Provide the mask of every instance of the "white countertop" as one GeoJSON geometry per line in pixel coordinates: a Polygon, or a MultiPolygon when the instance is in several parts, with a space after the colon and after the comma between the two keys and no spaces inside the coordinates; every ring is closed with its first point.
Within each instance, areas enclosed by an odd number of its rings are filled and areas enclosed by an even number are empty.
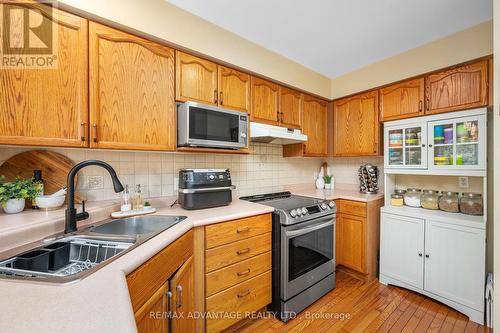
{"type": "MultiPolygon", "coordinates": [[[[0,279],[0,332],[136,332],[135,322],[126,281],[126,275],[188,231],[194,227],[272,212],[274,208],[236,199],[229,206],[191,211],[185,210],[176,205],[172,209],[169,205],[174,201],[176,197],[150,199],[157,210],[156,215],[179,215],[188,216],[185,220],[156,236],[80,281],[64,285],[56,285],[37,282],[0,279]]],[[[28,211],[15,215],[0,214],[0,252],[35,241],[62,231],[64,227],[64,208],[52,212],[28,211]]],[[[367,202],[379,199],[384,195],[369,195],[360,193],[352,186],[339,186],[334,190],[316,190],[312,185],[287,187],[295,194],[332,200],[343,199],[367,202]]],[[[90,224],[108,218],[110,213],[119,207],[117,201],[102,201],[104,202],[89,203],[87,207],[91,217],[78,226],[90,224]]]]}
{"type": "MultiPolygon", "coordinates": [[[[26,281],[0,279],[0,332],[137,332],[125,276],[193,227],[231,220],[249,216],[272,212],[274,208],[235,199],[229,206],[193,211],[187,211],[177,206],[173,208],[158,208],[157,215],[182,215],[188,218],[158,235],[80,281],[65,285],[55,285],[26,281]]],[[[58,212],[51,212],[55,217],[58,212]]]]}
{"type": "Polygon", "coordinates": [[[379,192],[376,194],[366,194],[359,192],[358,185],[346,184],[336,184],[334,189],[316,189],[314,185],[306,184],[302,184],[298,185],[290,185],[285,187],[285,189],[292,192],[293,194],[318,198],[329,200],[343,199],[356,201],[367,202],[378,200],[384,197],[383,189],[379,189],[379,192]]]}

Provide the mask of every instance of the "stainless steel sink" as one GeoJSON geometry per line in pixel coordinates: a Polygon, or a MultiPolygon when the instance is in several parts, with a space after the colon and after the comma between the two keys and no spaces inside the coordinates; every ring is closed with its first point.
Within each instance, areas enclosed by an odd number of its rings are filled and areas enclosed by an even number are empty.
{"type": "Polygon", "coordinates": [[[184,220],[186,216],[168,216],[154,215],[104,221],[96,226],[90,227],[71,234],[62,234],[34,243],[15,252],[5,259],[0,259],[0,277],[7,278],[36,280],[41,282],[60,283],[66,283],[79,280],[93,273],[100,268],[148,240],[163,231],[184,220]],[[64,266],[52,271],[46,270],[26,269],[20,269],[16,263],[20,256],[32,252],[39,253],[45,251],[54,243],[70,243],[69,258],[65,257],[64,266]]]}
{"type": "Polygon", "coordinates": [[[131,236],[155,233],[165,230],[185,219],[185,216],[171,216],[154,215],[150,216],[139,216],[116,220],[91,228],[89,232],[94,233],[110,235],[126,235],[131,236]]]}

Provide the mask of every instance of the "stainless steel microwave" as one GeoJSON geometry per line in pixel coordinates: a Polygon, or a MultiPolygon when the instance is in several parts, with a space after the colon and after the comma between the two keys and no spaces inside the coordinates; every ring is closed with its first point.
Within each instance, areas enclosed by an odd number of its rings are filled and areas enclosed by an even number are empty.
{"type": "Polygon", "coordinates": [[[237,149],[247,147],[248,145],[248,114],[244,112],[229,110],[214,106],[206,105],[194,102],[185,102],[177,104],[177,119],[178,125],[177,129],[178,137],[178,146],[204,147],[225,148],[237,149]]]}

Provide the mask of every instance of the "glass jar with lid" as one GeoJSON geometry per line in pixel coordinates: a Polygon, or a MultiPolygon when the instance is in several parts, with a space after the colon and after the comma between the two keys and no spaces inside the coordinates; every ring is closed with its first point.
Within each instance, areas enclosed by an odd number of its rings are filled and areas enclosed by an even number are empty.
{"type": "Polygon", "coordinates": [[[421,190],[416,188],[409,188],[404,195],[404,201],[405,205],[412,207],[421,207],[421,190]]]}
{"type": "Polygon", "coordinates": [[[404,189],[394,189],[394,194],[403,196],[406,192],[406,190],[404,189]]]}
{"type": "Polygon", "coordinates": [[[394,206],[403,206],[404,201],[403,200],[403,195],[397,194],[392,194],[391,197],[391,205],[394,206]]]}
{"type": "Polygon", "coordinates": [[[478,193],[463,193],[463,194],[460,200],[460,212],[470,215],[483,215],[483,202],[482,195],[478,193]]]}
{"type": "Polygon", "coordinates": [[[443,192],[443,193],[439,200],[439,209],[447,212],[451,212],[454,213],[459,212],[459,201],[458,194],[457,192],[447,191],[448,192],[443,192]]]}
{"type": "Polygon", "coordinates": [[[439,201],[440,195],[439,191],[433,190],[423,190],[421,197],[421,204],[422,208],[434,210],[438,210],[439,208],[439,201]]]}

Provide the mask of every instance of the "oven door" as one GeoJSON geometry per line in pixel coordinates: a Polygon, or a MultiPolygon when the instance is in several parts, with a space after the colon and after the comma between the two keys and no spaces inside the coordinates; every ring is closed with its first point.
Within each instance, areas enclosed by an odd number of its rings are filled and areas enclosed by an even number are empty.
{"type": "Polygon", "coordinates": [[[183,140],[187,145],[194,146],[216,147],[223,148],[241,148],[247,146],[247,124],[248,122],[247,115],[241,112],[222,109],[191,102],[187,102],[185,107],[178,111],[185,113],[178,116],[184,118],[183,124],[186,128],[179,130],[185,134],[179,136],[184,136],[183,140]]]}
{"type": "Polygon", "coordinates": [[[298,294],[334,272],[335,262],[335,246],[334,242],[335,238],[335,214],[327,216],[293,225],[281,227],[281,298],[285,301],[298,294]]]}

